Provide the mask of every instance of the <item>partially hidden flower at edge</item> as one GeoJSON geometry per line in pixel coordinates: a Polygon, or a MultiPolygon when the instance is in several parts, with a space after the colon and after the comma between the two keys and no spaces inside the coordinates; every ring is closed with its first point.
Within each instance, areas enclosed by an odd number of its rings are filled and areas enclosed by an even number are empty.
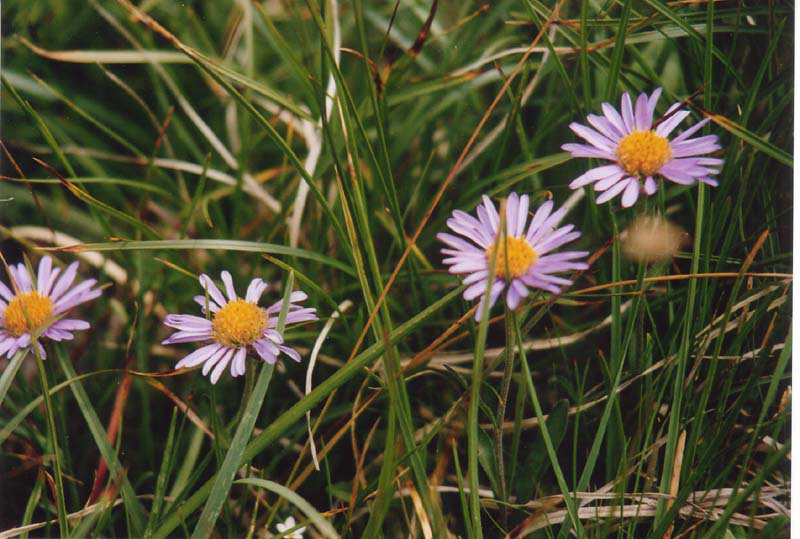
{"type": "Polygon", "coordinates": [[[708,118],[700,121],[671,140],[666,137],[691,113],[680,109],[680,103],[673,104],[659,124],[653,125],[654,111],[662,90],[658,88],[649,97],[644,93],[640,94],[634,106],[628,93],[623,94],[621,102],[621,114],[607,102],[602,104],[603,116],[589,114],[586,119],[592,127],[572,122],[569,129],[590,144],[563,144],[562,149],[571,153],[573,157],[582,157],[604,159],[612,162],[591,169],[571,182],[569,188],[576,189],[594,182],[594,189],[601,193],[595,201],[602,203],[610,200],[622,193],[622,206],[629,207],[635,203],[641,191],[650,196],[657,191],[656,175],[677,184],[690,185],[698,181],[713,186],[719,185],[711,176],[718,174],[724,160],[705,156],[721,148],[716,134],[689,138],[708,122],[708,118]]]}
{"type": "Polygon", "coordinates": [[[38,336],[36,344],[42,359],[46,359],[46,351],[38,339],[45,338],[57,341],[74,339],[73,331],[89,329],[90,324],[83,320],[63,317],[67,311],[80,304],[91,300],[101,295],[102,291],[93,287],[98,282],[94,279],[89,279],[72,286],[77,274],[78,262],[73,262],[62,273],[60,268],[54,267],[50,256],[44,256],[40,261],[36,275],[32,275],[23,263],[8,266],[12,282],[10,287],[0,280],[0,357],[6,355],[9,359],[19,350],[29,347],[33,340],[32,336],[38,336]]]}
{"type": "MultiPolygon", "coordinates": [[[[161,344],[212,341],[183,358],[177,363],[176,368],[189,368],[203,364],[202,375],[210,375],[211,384],[216,383],[229,363],[231,376],[236,377],[245,373],[245,361],[249,346],[263,360],[273,365],[281,351],[298,363],[302,359],[297,351],[283,344],[283,335],[276,330],[277,323],[283,300],[278,301],[268,308],[258,307],[258,301],[269,285],[259,278],[251,280],[243,299],[237,296],[230,273],[222,270],[221,275],[227,298],[207,275],[201,274],[198,281],[209,294],[194,296],[195,300],[206,315],[206,301],[211,315],[210,319],[187,314],[168,314],[164,322],[167,326],[179,330],[164,340],[161,344]]],[[[314,308],[305,308],[295,304],[306,299],[307,295],[301,291],[293,291],[291,295],[285,323],[288,325],[317,319],[314,308]]]]}
{"type": "MultiPolygon", "coordinates": [[[[467,286],[462,297],[469,301],[482,297],[490,285],[489,308],[493,305],[504,290],[508,308],[515,309],[528,294],[531,287],[558,294],[564,286],[572,285],[572,281],[554,274],[575,270],[587,270],[588,264],[578,260],[589,255],[586,251],[550,252],[581,236],[572,224],[556,228],[566,212],[565,207],[553,212],[553,201],[546,201],[540,206],[528,224],[529,196],[511,192],[505,206],[506,234],[500,234],[500,217],[492,201],[485,194],[477,209],[477,218],[457,209],[447,223],[448,228],[466,239],[447,233],[437,233],[437,238],[448,246],[441,251],[446,257],[443,262],[449,266],[449,273],[465,275],[463,282],[467,286]],[[490,273],[490,265],[497,249],[494,275],[490,273]]],[[[475,315],[476,321],[480,318],[483,306],[483,299],[475,315]]]]}
{"type": "MultiPolygon", "coordinates": [[[[276,523],[276,528],[279,533],[283,534],[296,527],[297,523],[293,517],[289,516],[284,523],[276,523]]],[[[306,530],[306,527],[300,527],[295,530],[287,535],[283,536],[287,539],[303,539],[303,535],[306,530]]]]}

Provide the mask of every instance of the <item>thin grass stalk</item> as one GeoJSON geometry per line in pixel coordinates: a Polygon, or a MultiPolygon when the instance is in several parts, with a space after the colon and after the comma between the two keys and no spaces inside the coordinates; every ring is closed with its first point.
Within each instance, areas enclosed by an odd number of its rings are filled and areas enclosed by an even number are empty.
{"type": "MultiPolygon", "coordinates": [[[[480,389],[483,377],[483,367],[489,319],[491,290],[494,284],[494,278],[488,278],[486,290],[479,300],[481,307],[481,313],[475,345],[467,424],[468,444],[468,474],[470,502],[470,519],[473,535],[477,539],[483,539],[480,510],[478,450],[479,440],[479,428],[478,415],[480,404],[480,389]]],[[[499,210],[500,220],[495,242],[507,242],[505,199],[502,199],[499,210]]],[[[495,275],[498,262],[499,248],[493,248],[491,252],[488,271],[490,277],[495,275]]],[[[503,262],[507,269],[508,265],[507,256],[508,250],[506,244],[504,251],[506,258],[503,262]]]]}
{"type": "MultiPolygon", "coordinates": [[[[669,421],[667,440],[664,457],[664,466],[658,491],[664,495],[667,491],[670,483],[672,470],[671,464],[674,460],[677,441],[681,428],[681,410],[683,395],[683,387],[689,354],[694,340],[694,313],[697,285],[697,280],[691,279],[688,284],[686,307],[683,333],[681,339],[678,361],[673,383],[672,404],[669,421]]],[[[698,185],[698,198],[694,245],[691,266],[691,273],[697,273],[699,266],[705,202],[705,186],[701,181],[698,185]]],[[[659,504],[655,521],[658,522],[663,515],[666,506],[662,500],[659,504]]]]}
{"type": "Polygon", "coordinates": [[[65,501],[64,496],[63,480],[59,445],[52,400],[50,394],[49,385],[47,379],[47,373],[39,350],[38,337],[32,335],[30,347],[34,354],[36,359],[45,406],[45,411],[48,427],[48,437],[53,454],[54,476],[56,491],[56,505],[58,518],[59,532],[61,537],[65,537],[69,536],[65,501]]]}
{"type": "MultiPolygon", "coordinates": [[[[508,502],[508,494],[506,486],[503,446],[503,425],[513,372],[515,347],[512,322],[509,308],[505,308],[506,341],[506,351],[504,359],[504,367],[495,420],[494,441],[495,458],[498,472],[497,482],[498,486],[497,498],[503,502],[508,502]]],[[[507,508],[504,503],[501,507],[501,524],[502,528],[507,528],[507,508]]]]}
{"type": "Polygon", "coordinates": [[[514,326],[514,331],[516,338],[516,345],[519,350],[523,378],[539,423],[540,432],[546,448],[549,458],[566,506],[572,528],[579,538],[585,538],[586,534],[579,517],[575,501],[570,492],[561,469],[538,398],[526,357],[522,340],[522,335],[516,315],[512,312],[511,316],[514,326]]]}

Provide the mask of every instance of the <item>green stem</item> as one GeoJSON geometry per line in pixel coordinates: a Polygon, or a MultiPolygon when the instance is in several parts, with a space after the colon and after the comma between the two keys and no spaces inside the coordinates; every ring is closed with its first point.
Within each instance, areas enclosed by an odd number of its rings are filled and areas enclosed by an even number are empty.
{"type": "Polygon", "coordinates": [[[575,501],[570,492],[559,464],[544,416],[540,404],[535,387],[532,381],[532,376],[525,356],[521,334],[516,316],[512,313],[512,318],[516,335],[517,345],[520,351],[521,365],[523,372],[523,377],[534,408],[543,440],[555,475],[565,503],[572,526],[579,538],[584,538],[586,534],[580,521],[575,501]]]}
{"type": "MultiPolygon", "coordinates": [[[[683,392],[683,386],[689,355],[693,340],[694,314],[697,279],[690,279],[688,285],[688,290],[683,332],[677,367],[674,380],[672,409],[670,413],[668,433],[660,489],[660,493],[667,493],[672,475],[672,467],[681,425],[681,411],[683,392]]],[[[691,273],[694,274],[698,272],[703,225],[705,192],[703,183],[699,183],[694,245],[691,267],[691,273]]],[[[658,522],[662,516],[666,505],[661,502],[654,522],[658,522]]]]}
{"type": "MultiPolygon", "coordinates": [[[[507,492],[505,476],[503,447],[503,425],[511,383],[514,361],[514,341],[513,326],[511,318],[511,310],[506,306],[505,313],[506,337],[506,351],[504,361],[504,369],[496,415],[495,441],[494,446],[496,464],[497,462],[498,489],[497,498],[507,503],[507,492]]],[[[501,526],[505,529],[507,525],[507,505],[501,505],[501,526]]]]}
{"type": "Polygon", "coordinates": [[[46,371],[44,367],[44,363],[38,348],[38,342],[36,338],[31,338],[31,348],[36,358],[45,405],[45,409],[48,425],[48,435],[53,453],[54,473],[56,492],[56,503],[60,536],[65,537],[69,536],[64,495],[60,453],[57,438],[57,432],[53,407],[48,384],[46,371]]]}

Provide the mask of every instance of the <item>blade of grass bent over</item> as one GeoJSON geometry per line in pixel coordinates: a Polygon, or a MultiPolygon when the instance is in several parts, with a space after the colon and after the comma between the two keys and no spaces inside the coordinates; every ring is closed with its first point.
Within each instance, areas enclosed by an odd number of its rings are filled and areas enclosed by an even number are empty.
{"type": "Polygon", "coordinates": [[[332,526],[312,505],[289,488],[272,481],[256,478],[246,478],[235,481],[238,484],[249,484],[269,490],[278,494],[292,503],[308,517],[325,537],[336,539],[339,535],[332,526]]]}

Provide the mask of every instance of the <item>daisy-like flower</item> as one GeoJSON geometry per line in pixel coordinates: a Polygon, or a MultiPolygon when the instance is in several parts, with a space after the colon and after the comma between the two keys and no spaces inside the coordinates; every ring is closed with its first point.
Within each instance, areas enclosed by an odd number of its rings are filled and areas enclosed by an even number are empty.
{"type": "MultiPolygon", "coordinates": [[[[191,353],[177,363],[176,368],[192,367],[203,364],[202,373],[207,376],[211,371],[210,380],[214,385],[230,362],[230,373],[234,377],[244,374],[247,348],[251,346],[262,360],[273,365],[281,351],[297,362],[301,362],[301,356],[296,350],[283,345],[283,336],[275,329],[283,300],[279,301],[267,308],[258,307],[258,301],[268,285],[259,278],[253,279],[248,286],[244,300],[236,295],[231,276],[228,271],[222,271],[221,275],[227,295],[227,299],[210,278],[203,273],[198,279],[209,295],[194,296],[206,315],[206,304],[212,314],[211,319],[185,314],[171,314],[166,317],[164,324],[178,330],[161,343],[170,344],[201,341],[212,341],[191,353]]],[[[286,325],[317,319],[314,308],[304,308],[294,303],[306,300],[307,295],[300,291],[291,292],[286,321],[286,325]]]]}
{"type": "MultiPolygon", "coordinates": [[[[60,268],[53,268],[51,256],[44,256],[40,261],[37,273],[34,277],[23,263],[8,266],[13,282],[10,288],[0,281],[0,357],[6,355],[9,359],[19,350],[29,347],[32,341],[32,334],[57,341],[74,339],[72,331],[88,329],[90,325],[84,320],[65,318],[64,313],[75,306],[93,299],[101,295],[101,290],[91,288],[97,283],[95,279],[86,280],[71,288],[77,274],[78,262],[72,262],[62,274],[60,268]]],[[[46,359],[46,351],[37,339],[37,347],[42,358],[46,359]]]]}
{"type": "MultiPolygon", "coordinates": [[[[442,249],[450,273],[467,275],[462,281],[467,286],[462,297],[469,301],[482,297],[491,285],[489,308],[493,305],[500,294],[506,289],[506,303],[513,310],[529,292],[529,286],[558,294],[563,286],[573,284],[570,280],[553,274],[562,272],[587,269],[588,265],[577,260],[588,255],[587,251],[570,251],[548,254],[555,249],[579,237],[580,233],[571,225],[555,228],[567,212],[565,207],[553,212],[553,201],[547,201],[540,206],[528,225],[529,196],[512,192],[507,199],[505,217],[506,231],[504,235],[499,233],[500,217],[492,201],[484,194],[482,205],[477,205],[477,218],[457,209],[447,223],[448,228],[474,243],[448,233],[437,233],[437,238],[448,246],[442,249]],[[494,275],[490,275],[490,265],[498,249],[494,275]]],[[[476,320],[480,319],[483,306],[481,303],[475,315],[476,320]]]]}
{"type": "Polygon", "coordinates": [[[573,122],[569,129],[590,144],[563,144],[562,149],[571,153],[573,157],[584,157],[606,159],[614,162],[591,169],[571,182],[569,188],[576,189],[596,181],[594,189],[601,193],[596,200],[601,204],[622,193],[622,205],[627,208],[634,204],[642,190],[649,196],[657,191],[656,175],[681,185],[692,185],[696,180],[712,186],[719,185],[711,176],[719,173],[718,167],[724,162],[720,158],[702,157],[721,148],[716,135],[711,135],[689,138],[708,122],[707,117],[671,140],[666,137],[691,113],[680,109],[680,102],[671,106],[660,124],[653,126],[653,114],[662,89],[658,87],[649,98],[644,92],[637,98],[635,108],[628,93],[623,94],[621,102],[621,115],[608,103],[602,103],[603,117],[591,114],[586,118],[593,128],[573,122]]]}

